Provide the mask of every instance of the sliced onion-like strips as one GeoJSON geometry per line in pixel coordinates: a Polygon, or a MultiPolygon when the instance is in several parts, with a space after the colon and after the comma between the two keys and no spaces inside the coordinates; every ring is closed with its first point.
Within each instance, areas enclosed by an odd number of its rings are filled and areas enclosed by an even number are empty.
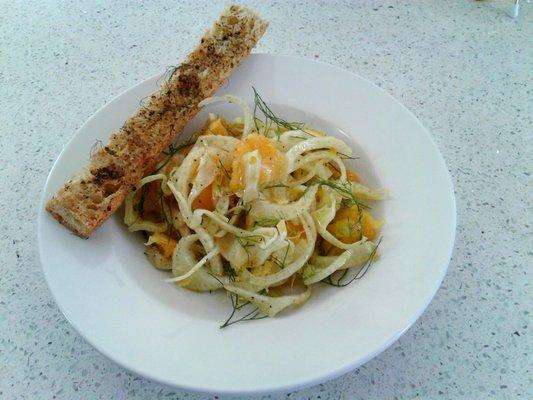
{"type": "Polygon", "coordinates": [[[245,249],[238,241],[234,235],[227,234],[220,238],[216,238],[216,242],[221,254],[225,259],[229,261],[230,265],[235,271],[239,271],[247,265],[249,260],[249,256],[245,249]]]}
{"type": "Polygon", "coordinates": [[[273,317],[288,307],[300,305],[307,301],[311,294],[311,287],[308,287],[306,291],[300,294],[280,296],[276,297],[266,296],[243,288],[228,284],[223,286],[227,291],[231,292],[257,306],[259,312],[268,315],[269,317],[273,317]]]}
{"type": "Polygon", "coordinates": [[[164,232],[167,228],[167,224],[163,222],[162,223],[158,223],[143,219],[134,208],[133,200],[135,195],[144,185],[157,180],[162,180],[162,185],[167,183],[167,177],[163,174],[154,174],[141,179],[136,187],[136,190],[132,191],[125,199],[125,208],[124,223],[128,226],[128,230],[132,232],[141,230],[151,232],[164,232]]]}
{"type": "Polygon", "coordinates": [[[306,235],[306,244],[298,256],[293,261],[278,272],[274,274],[259,277],[252,274],[246,277],[248,282],[255,287],[261,288],[267,288],[280,282],[288,278],[301,269],[313,253],[316,240],[316,231],[313,220],[308,212],[303,212],[299,219],[306,235]]]}
{"type": "MultiPolygon", "coordinates": [[[[222,288],[257,307],[253,312],[274,316],[290,306],[303,304],[311,294],[311,285],[324,279],[339,270],[360,267],[374,255],[376,245],[365,238],[355,243],[344,243],[326,229],[339,211],[342,199],[352,195],[327,186],[323,181],[348,182],[343,156],[352,154],[351,149],[342,141],[303,125],[291,125],[299,129],[286,130],[289,126],[276,120],[273,115],[265,115],[265,121],[255,121],[249,106],[243,99],[229,95],[207,98],[200,103],[201,107],[220,102],[237,104],[243,111],[242,118],[223,122],[224,130],[219,126],[206,136],[200,130],[192,136],[193,147],[178,152],[160,162],[155,173],[140,180],[135,191],[126,196],[124,220],[130,231],[143,230],[151,235],[161,232],[177,241],[171,259],[162,255],[162,248],[152,245],[148,247],[150,260],[160,268],[171,269],[173,277],[167,280],[190,290],[209,291],[222,288]],[[157,180],[161,182],[163,222],[154,222],[141,218],[134,204],[139,197],[139,191],[144,185],[157,180]],[[340,256],[320,256],[317,249],[318,242],[326,242],[342,250],[340,256]],[[301,293],[273,297],[268,294],[287,292],[297,276],[302,278],[295,283],[298,288],[302,283],[308,287],[301,293]],[[265,139],[250,142],[248,147],[239,144],[253,131],[268,138],[271,145],[264,145],[265,139]],[[273,152],[284,154],[287,165],[279,166],[273,161],[273,152]],[[213,205],[209,210],[196,207],[210,193],[213,205]],[[237,147],[242,161],[242,171],[233,171],[237,147]],[[237,193],[231,177],[238,172],[242,175],[237,193]]],[[[352,181],[349,187],[356,199],[371,201],[387,198],[385,189],[373,189],[352,181]]],[[[219,118],[210,114],[209,124],[219,118]]]]}
{"type": "Polygon", "coordinates": [[[352,154],[352,150],[342,141],[333,137],[320,137],[303,141],[293,146],[286,154],[288,161],[288,173],[292,172],[296,169],[295,166],[298,159],[302,154],[309,151],[327,148],[332,149],[340,153],[346,154],[348,156],[352,154]]]}
{"type": "Polygon", "coordinates": [[[309,285],[321,281],[340,269],[355,267],[359,266],[369,259],[376,245],[370,241],[362,240],[353,244],[339,256],[335,257],[327,257],[327,259],[322,258],[318,263],[316,259],[320,257],[314,257],[304,269],[303,272],[304,284],[309,285]]]}
{"type": "Polygon", "coordinates": [[[213,249],[207,254],[190,269],[189,271],[182,275],[177,276],[177,277],[166,279],[166,282],[177,282],[182,281],[190,277],[202,267],[213,257],[217,254],[218,254],[218,249],[213,249]]]}
{"type": "Polygon", "coordinates": [[[286,241],[287,235],[287,231],[285,222],[282,219],[276,226],[277,232],[278,230],[278,235],[273,237],[266,243],[264,247],[257,246],[254,252],[252,259],[252,265],[260,265],[264,264],[269,257],[275,252],[285,247],[290,244],[286,241]]]}
{"type": "Polygon", "coordinates": [[[327,230],[327,227],[335,217],[339,204],[336,200],[336,196],[332,194],[329,188],[325,188],[323,198],[323,200],[320,207],[311,214],[316,225],[318,234],[329,243],[341,249],[349,249],[353,244],[346,244],[338,239],[327,230]]]}
{"type": "Polygon", "coordinates": [[[236,96],[230,95],[224,95],[222,96],[217,96],[204,99],[199,105],[201,107],[215,103],[220,102],[227,102],[238,105],[242,108],[243,113],[244,125],[242,137],[246,137],[252,131],[253,125],[253,116],[251,112],[250,108],[246,102],[242,99],[236,96]]]}
{"type": "Polygon", "coordinates": [[[243,200],[245,204],[246,204],[258,198],[259,194],[259,180],[261,168],[261,158],[258,151],[254,150],[243,155],[243,160],[245,168],[244,173],[245,187],[243,193],[243,200]]]}
{"type": "Polygon", "coordinates": [[[296,218],[304,212],[310,211],[315,201],[315,197],[318,187],[315,185],[308,187],[307,191],[302,196],[300,199],[292,203],[286,204],[278,204],[265,200],[256,200],[251,203],[250,215],[254,216],[256,219],[263,218],[278,218],[288,220],[296,218]]]}
{"type": "Polygon", "coordinates": [[[281,134],[280,137],[279,143],[285,152],[295,145],[299,143],[304,140],[307,140],[313,138],[313,136],[301,130],[290,130],[292,131],[287,131],[281,134]]]}
{"type": "Polygon", "coordinates": [[[198,235],[191,235],[180,239],[174,251],[172,258],[172,271],[173,275],[178,277],[188,273],[196,267],[196,270],[187,278],[178,282],[180,286],[196,291],[205,291],[216,290],[223,287],[224,283],[230,281],[224,276],[215,277],[197,265],[205,258],[198,262],[191,248],[194,243],[198,240],[198,235]]]}
{"type": "Polygon", "coordinates": [[[351,183],[351,191],[355,196],[364,200],[385,200],[388,196],[388,191],[382,188],[374,189],[369,188],[359,183],[351,183]]]}
{"type": "Polygon", "coordinates": [[[169,182],[175,182],[177,188],[184,196],[188,196],[189,192],[189,184],[193,179],[194,174],[195,174],[199,164],[201,156],[205,153],[206,149],[201,147],[193,147],[182,163],[178,168],[173,171],[170,177],[169,182]]]}
{"type": "Polygon", "coordinates": [[[218,166],[216,162],[219,159],[209,151],[206,151],[200,158],[198,168],[198,172],[193,180],[193,185],[190,191],[188,198],[188,203],[190,207],[195,199],[199,196],[202,191],[212,183],[215,177],[218,166]]]}
{"type": "Polygon", "coordinates": [[[295,160],[294,165],[294,171],[305,166],[308,164],[313,164],[321,161],[321,163],[329,162],[334,160],[339,167],[343,164],[339,157],[337,156],[335,152],[328,150],[317,150],[317,151],[309,153],[305,155],[301,156],[295,160]],[[340,161],[335,158],[336,156],[340,161]]]}
{"type": "Polygon", "coordinates": [[[210,135],[201,135],[196,143],[195,147],[210,147],[222,150],[227,153],[231,153],[234,151],[235,147],[239,142],[239,140],[235,138],[230,136],[210,135]]]}

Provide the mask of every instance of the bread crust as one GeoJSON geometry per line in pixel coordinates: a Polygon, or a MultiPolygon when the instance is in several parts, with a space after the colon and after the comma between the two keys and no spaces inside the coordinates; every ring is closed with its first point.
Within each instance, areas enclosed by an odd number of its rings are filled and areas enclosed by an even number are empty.
{"type": "Polygon", "coordinates": [[[198,104],[204,99],[213,95],[236,67],[250,52],[267,28],[268,24],[245,6],[230,5],[210,29],[205,33],[198,45],[181,65],[174,69],[158,91],[149,97],[145,105],[126,121],[121,129],[111,135],[107,145],[94,152],[87,167],[72,178],[48,201],[46,208],[59,222],[81,237],[88,237],[117,210],[134,185],[144,176],[152,172],[161,154],[175,139],[187,124],[199,111],[198,104]]]}

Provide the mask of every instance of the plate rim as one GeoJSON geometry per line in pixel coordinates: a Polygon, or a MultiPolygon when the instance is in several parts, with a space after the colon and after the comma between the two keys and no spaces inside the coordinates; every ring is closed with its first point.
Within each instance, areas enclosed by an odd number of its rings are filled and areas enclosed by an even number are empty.
{"type": "Polygon", "coordinates": [[[252,389],[238,390],[214,388],[208,384],[201,386],[184,383],[178,383],[153,375],[149,372],[142,371],[134,365],[130,365],[117,359],[113,355],[91,341],[66,314],[53,291],[45,268],[42,232],[42,227],[46,214],[45,206],[47,201],[46,192],[59,161],[84,128],[104,109],[121,98],[124,94],[141,86],[154,79],[159,79],[164,73],[155,74],[125,89],[100,107],[85,120],[63,147],[53,162],[41,192],[37,217],[37,237],[39,257],[39,261],[48,289],[61,313],[78,334],[99,353],[121,367],[135,374],[173,388],[198,393],[230,395],[244,395],[273,394],[298,390],[331,380],[359,367],[386,350],[410,329],[425,311],[437,293],[448,270],[455,246],[455,242],[457,226],[457,215],[456,200],[453,181],[445,160],[430,131],[426,128],[411,110],[380,86],[350,70],[318,60],[299,56],[264,53],[259,52],[250,54],[249,58],[273,58],[289,59],[295,62],[302,62],[320,65],[351,76],[362,81],[376,89],[395,103],[412,119],[425,134],[437,157],[440,165],[445,172],[450,203],[450,210],[453,217],[449,225],[449,242],[445,265],[421,306],[411,316],[404,327],[387,338],[382,345],[376,348],[364,357],[340,366],[325,373],[320,373],[305,379],[294,380],[275,387],[259,387],[252,389]]]}

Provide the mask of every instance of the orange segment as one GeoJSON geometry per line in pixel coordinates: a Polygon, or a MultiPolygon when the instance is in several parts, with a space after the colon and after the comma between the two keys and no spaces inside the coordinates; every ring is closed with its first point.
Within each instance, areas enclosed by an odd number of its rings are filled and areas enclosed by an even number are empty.
{"type": "Polygon", "coordinates": [[[261,158],[260,184],[276,181],[280,181],[287,174],[287,163],[285,155],[277,149],[271,140],[264,136],[256,134],[251,134],[241,141],[236,147],[233,156],[232,172],[230,186],[231,190],[234,192],[241,190],[245,187],[244,176],[244,172],[245,168],[243,158],[244,154],[252,151],[257,150],[261,158]]]}
{"type": "Polygon", "coordinates": [[[374,240],[376,237],[379,230],[383,224],[383,222],[378,220],[374,219],[371,214],[366,211],[363,211],[362,216],[362,221],[361,219],[363,235],[370,240],[374,240]]]}
{"type": "Polygon", "coordinates": [[[302,240],[306,240],[306,234],[304,228],[302,224],[298,222],[287,221],[286,223],[287,229],[287,237],[292,241],[295,243],[299,243],[301,239],[302,240]]]}
{"type": "MultiPolygon", "coordinates": [[[[344,243],[350,244],[360,240],[363,235],[370,240],[374,240],[376,237],[379,230],[383,223],[381,221],[374,219],[370,213],[365,210],[362,211],[361,220],[361,229],[357,224],[359,217],[359,212],[358,207],[354,206],[349,208],[345,208],[338,211],[335,217],[329,225],[328,224],[327,230],[339,240],[344,243]]],[[[336,248],[330,251],[333,246],[328,242],[324,241],[322,247],[324,251],[329,252],[329,255],[336,255],[340,254],[340,250],[336,248]]]]}
{"type": "Polygon", "coordinates": [[[202,134],[205,135],[215,135],[228,136],[229,134],[228,130],[226,128],[223,124],[220,118],[218,118],[208,123],[208,125],[203,129],[202,134]]]}
{"type": "Polygon", "coordinates": [[[171,257],[175,248],[177,244],[176,240],[162,233],[154,233],[150,238],[151,242],[156,245],[158,249],[163,256],[167,258],[171,257]]]}
{"type": "MultiPolygon", "coordinates": [[[[360,182],[358,174],[354,171],[349,169],[347,169],[346,173],[348,182],[349,181],[358,183],[359,182],[360,182]]],[[[328,165],[327,166],[332,173],[332,177],[335,179],[339,179],[340,177],[340,172],[338,168],[332,163],[328,163],[328,165]]]]}
{"type": "Polygon", "coordinates": [[[191,207],[193,211],[198,208],[205,209],[212,211],[215,209],[214,200],[213,202],[212,184],[208,185],[195,199],[192,203],[191,207]]]}
{"type": "Polygon", "coordinates": [[[354,182],[356,183],[360,182],[360,180],[358,174],[354,171],[349,169],[347,171],[347,177],[348,181],[354,182]]]}
{"type": "Polygon", "coordinates": [[[357,222],[359,218],[359,212],[357,207],[351,207],[349,208],[341,208],[337,213],[331,223],[328,225],[327,230],[338,239],[344,243],[353,243],[361,239],[361,233],[357,226],[357,222]]]}

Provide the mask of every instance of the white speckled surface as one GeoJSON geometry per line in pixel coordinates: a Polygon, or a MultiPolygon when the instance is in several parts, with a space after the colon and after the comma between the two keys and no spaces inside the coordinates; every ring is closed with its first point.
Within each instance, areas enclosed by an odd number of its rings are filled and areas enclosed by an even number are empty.
{"type": "MultiPolygon", "coordinates": [[[[510,1],[393,1],[325,2],[309,5],[285,2],[246,1],[272,22],[256,51],[297,55],[317,59],[353,71],[383,87],[410,108],[431,131],[449,167],[455,184],[458,210],[458,229],[454,255],[444,283],[426,312],[395,345],[359,369],[322,385],[285,395],[265,396],[264,399],[404,399],[408,398],[497,399],[533,398],[531,320],[532,213],[533,53],[533,4],[525,4],[519,20],[512,20],[504,13],[510,1]]],[[[35,226],[39,196],[50,167],[62,147],[93,112],[122,91],[182,59],[224,6],[213,1],[132,3],[123,1],[114,5],[94,1],[81,4],[15,1],[2,7],[0,25],[0,218],[3,227],[0,233],[0,399],[200,399],[206,396],[176,391],[130,373],[101,356],[74,332],[57,308],[45,284],[38,260],[35,226]]]]}

